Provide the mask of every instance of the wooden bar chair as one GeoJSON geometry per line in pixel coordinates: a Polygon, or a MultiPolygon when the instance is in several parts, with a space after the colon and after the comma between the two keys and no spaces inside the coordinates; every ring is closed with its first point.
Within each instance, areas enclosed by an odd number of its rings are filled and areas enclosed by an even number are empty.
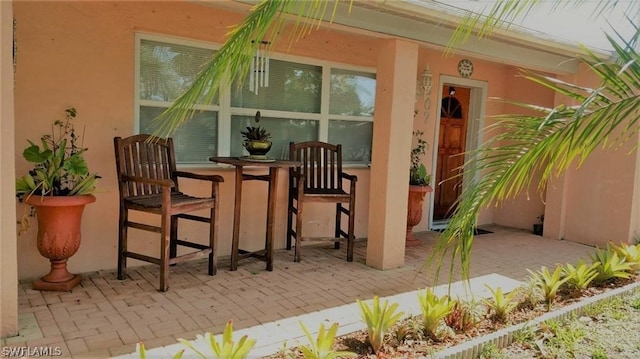
{"type": "Polygon", "coordinates": [[[126,275],[126,258],[132,258],[160,265],[160,279],[159,290],[165,292],[168,288],[169,266],[184,261],[208,255],[208,275],[215,275],[217,268],[218,191],[219,183],[224,181],[221,176],[196,174],[177,170],[172,138],[163,139],[142,134],[126,138],[114,137],[114,144],[120,199],[119,213],[118,277],[121,281],[126,275]],[[160,249],[159,258],[129,251],[127,246],[128,236],[128,228],[133,228],[160,233],[160,249]],[[178,219],[185,219],[209,224],[209,236],[207,244],[200,244],[178,239],[178,219]],[[211,182],[211,196],[203,198],[190,196],[179,191],[178,178],[187,178],[211,182]],[[157,226],[133,222],[128,219],[129,210],[141,211],[161,215],[161,225],[157,226]],[[196,249],[189,253],[177,256],[177,245],[196,249]],[[201,209],[210,209],[210,217],[188,214],[201,209]]]}
{"type": "Polygon", "coordinates": [[[328,238],[334,241],[334,249],[340,249],[340,237],[347,239],[347,261],[353,261],[356,185],[357,177],[342,172],[342,150],[341,145],[333,145],[328,143],[313,141],[298,143],[290,142],[290,160],[303,162],[301,167],[290,168],[288,210],[287,249],[291,250],[292,240],[295,240],[294,261],[299,262],[301,258],[303,202],[324,202],[336,204],[335,230],[335,238],[328,238]],[[341,220],[344,213],[348,218],[348,228],[347,233],[341,229],[341,220]],[[343,189],[343,180],[349,180],[349,193],[343,189]],[[294,214],[296,218],[295,227],[293,221],[294,214]]]}

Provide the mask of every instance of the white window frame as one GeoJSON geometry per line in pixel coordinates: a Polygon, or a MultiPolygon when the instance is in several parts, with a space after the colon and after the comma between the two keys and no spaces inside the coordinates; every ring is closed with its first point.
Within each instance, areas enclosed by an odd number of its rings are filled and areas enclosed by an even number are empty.
{"type": "MultiPolygon", "coordinates": [[[[218,100],[218,105],[196,105],[195,109],[201,109],[209,111],[216,111],[218,115],[218,141],[217,146],[218,156],[230,156],[231,118],[235,115],[253,116],[258,109],[263,117],[290,118],[319,121],[318,126],[318,141],[328,141],[329,120],[337,120],[367,122],[373,122],[373,116],[338,115],[329,113],[330,83],[331,69],[336,68],[342,70],[369,73],[376,75],[376,69],[374,68],[321,60],[294,55],[271,52],[269,54],[271,59],[322,67],[322,84],[320,113],[306,113],[250,108],[231,107],[231,91],[227,88],[221,88],[218,100]]],[[[171,102],[140,99],[140,49],[142,40],[161,42],[172,44],[210,49],[216,51],[220,49],[221,45],[208,42],[172,36],[140,32],[135,32],[134,107],[134,133],[140,133],[140,106],[161,107],[169,107],[171,102]]],[[[182,167],[216,167],[216,164],[177,164],[182,167]]],[[[353,166],[367,166],[369,163],[360,163],[353,166]]]]}

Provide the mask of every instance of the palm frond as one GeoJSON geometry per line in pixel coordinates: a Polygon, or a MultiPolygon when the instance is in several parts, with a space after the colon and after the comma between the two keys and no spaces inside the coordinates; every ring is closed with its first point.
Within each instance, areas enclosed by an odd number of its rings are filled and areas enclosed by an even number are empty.
{"type": "Polygon", "coordinates": [[[435,249],[427,260],[427,266],[435,265],[438,278],[445,256],[451,256],[450,279],[458,256],[463,276],[468,279],[471,251],[478,212],[483,209],[515,196],[531,188],[533,179],[532,173],[541,173],[537,189],[542,192],[551,177],[560,175],[574,164],[580,165],[597,148],[613,148],[629,142],[640,128],[640,56],[631,45],[633,41],[617,40],[609,37],[617,55],[615,61],[604,61],[586,49],[588,55],[581,59],[599,79],[599,86],[592,88],[573,84],[525,70],[521,70],[523,77],[566,96],[577,105],[561,105],[554,108],[547,108],[512,101],[508,102],[527,110],[538,112],[537,116],[525,116],[518,114],[496,116],[497,122],[486,129],[492,137],[479,149],[468,154],[470,158],[464,166],[464,176],[469,183],[462,192],[447,229],[440,235],[435,249]]]}
{"type": "MultiPolygon", "coordinates": [[[[236,81],[241,84],[249,71],[252,58],[263,41],[270,41],[270,48],[274,47],[286,22],[290,16],[295,16],[289,38],[290,43],[295,42],[318,26],[329,10],[331,1],[311,0],[306,1],[286,0],[263,0],[253,8],[250,14],[227,34],[227,39],[223,45],[212,57],[185,92],[176,99],[171,106],[154,119],[157,126],[154,135],[161,137],[168,136],[187,120],[191,118],[202,105],[212,103],[217,95],[221,87],[227,86],[236,81]]],[[[333,16],[339,4],[339,0],[335,0],[331,11],[333,16]]]]}
{"type": "MultiPolygon", "coordinates": [[[[605,12],[626,4],[617,0],[601,0],[596,3],[590,0],[577,0],[573,1],[563,0],[555,0],[551,2],[540,0],[499,0],[490,3],[481,12],[466,11],[462,19],[456,28],[450,39],[445,52],[448,53],[468,40],[474,34],[481,38],[490,36],[497,30],[507,30],[515,22],[523,19],[529,14],[531,10],[547,6],[550,13],[558,10],[565,9],[570,7],[577,8],[588,4],[593,6],[593,11],[591,16],[595,17],[605,12]]],[[[627,13],[631,13],[636,4],[629,2],[626,9],[627,13]]]]}

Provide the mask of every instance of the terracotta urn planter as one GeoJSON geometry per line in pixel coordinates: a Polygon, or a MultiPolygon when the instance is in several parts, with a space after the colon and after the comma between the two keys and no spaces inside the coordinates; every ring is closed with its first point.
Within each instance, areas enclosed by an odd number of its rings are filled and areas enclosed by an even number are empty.
{"type": "Polygon", "coordinates": [[[31,195],[23,201],[35,208],[38,224],[37,247],[41,255],[50,260],[51,266],[50,272],[34,282],[33,288],[37,290],[58,291],[68,291],[81,282],[81,276],[69,273],[67,269],[67,260],[79,250],[81,235],[81,219],[85,205],[96,201],[94,195],[66,196],[47,196],[31,195]]]}
{"type": "Polygon", "coordinates": [[[407,225],[406,238],[406,246],[415,246],[420,244],[419,240],[415,239],[412,230],[415,225],[419,224],[422,218],[422,211],[423,203],[426,193],[432,192],[432,187],[419,185],[409,185],[408,204],[407,225]]]}

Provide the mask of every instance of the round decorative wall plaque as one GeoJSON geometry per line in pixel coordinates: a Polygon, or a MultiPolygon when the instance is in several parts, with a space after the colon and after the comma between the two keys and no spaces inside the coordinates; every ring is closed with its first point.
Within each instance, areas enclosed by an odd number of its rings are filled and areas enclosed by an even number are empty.
{"type": "Polygon", "coordinates": [[[458,64],[458,73],[463,77],[468,77],[472,75],[473,71],[473,65],[471,61],[467,59],[462,59],[458,64]]]}

